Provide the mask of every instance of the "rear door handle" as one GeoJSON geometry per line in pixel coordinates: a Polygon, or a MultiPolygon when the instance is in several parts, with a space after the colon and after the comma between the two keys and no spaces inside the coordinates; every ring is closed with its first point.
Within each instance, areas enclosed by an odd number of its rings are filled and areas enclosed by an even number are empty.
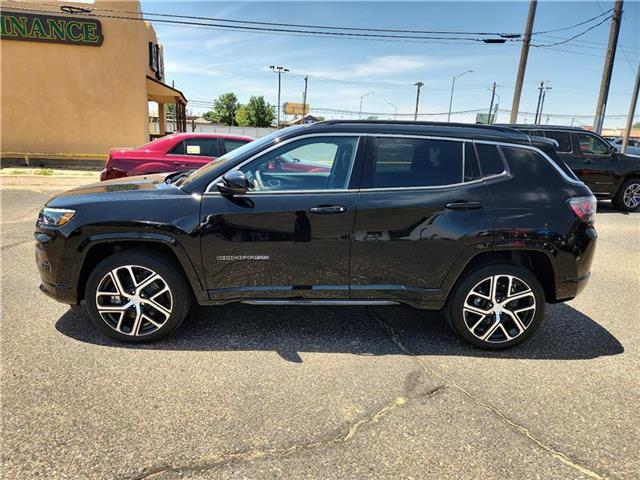
{"type": "Polygon", "coordinates": [[[478,202],[453,202],[445,205],[445,208],[455,210],[459,210],[478,209],[482,208],[482,205],[478,202]]]}
{"type": "Polygon", "coordinates": [[[337,214],[345,212],[347,209],[346,207],[337,205],[332,205],[330,206],[321,206],[313,207],[309,209],[310,212],[316,214],[337,214]]]}

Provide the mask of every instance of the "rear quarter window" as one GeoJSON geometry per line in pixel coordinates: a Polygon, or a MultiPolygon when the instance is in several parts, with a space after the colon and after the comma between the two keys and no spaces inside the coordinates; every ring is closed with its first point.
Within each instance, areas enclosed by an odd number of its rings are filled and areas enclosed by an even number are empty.
{"type": "Polygon", "coordinates": [[[556,150],[561,153],[568,153],[572,151],[571,140],[569,132],[553,131],[545,131],[544,134],[546,138],[552,139],[556,141],[559,145],[556,150]]]}
{"type": "Polygon", "coordinates": [[[562,180],[560,174],[549,161],[536,151],[522,148],[501,146],[501,149],[508,163],[510,171],[515,177],[539,186],[544,186],[557,181],[562,180]]]}

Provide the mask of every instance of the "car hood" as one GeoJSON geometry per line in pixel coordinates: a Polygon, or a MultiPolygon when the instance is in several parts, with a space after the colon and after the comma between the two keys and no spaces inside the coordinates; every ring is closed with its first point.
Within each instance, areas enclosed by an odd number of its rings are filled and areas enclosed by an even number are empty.
{"type": "Polygon", "coordinates": [[[165,182],[165,179],[170,173],[161,173],[149,175],[128,177],[106,181],[80,186],[52,196],[47,203],[47,207],[62,208],[80,203],[91,202],[102,202],[112,200],[122,200],[146,197],[156,197],[162,195],[170,188],[177,188],[165,182]]]}

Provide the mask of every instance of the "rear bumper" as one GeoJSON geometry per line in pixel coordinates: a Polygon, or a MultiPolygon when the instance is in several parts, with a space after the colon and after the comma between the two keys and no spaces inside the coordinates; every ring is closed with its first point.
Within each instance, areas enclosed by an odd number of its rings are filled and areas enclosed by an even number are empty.
{"type": "Polygon", "coordinates": [[[571,261],[574,266],[571,268],[572,274],[567,276],[569,269],[564,270],[565,274],[560,277],[556,277],[556,301],[567,301],[573,299],[584,290],[591,276],[591,267],[597,242],[597,232],[592,226],[584,227],[584,229],[570,247],[571,261]]]}

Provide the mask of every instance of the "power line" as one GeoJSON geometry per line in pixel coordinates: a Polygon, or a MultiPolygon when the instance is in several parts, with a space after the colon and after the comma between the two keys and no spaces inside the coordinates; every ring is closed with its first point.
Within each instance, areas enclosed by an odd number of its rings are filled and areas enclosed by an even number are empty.
{"type": "Polygon", "coordinates": [[[532,32],[532,35],[537,35],[557,32],[569,30],[584,25],[605,15],[612,11],[612,9],[603,12],[602,13],[583,21],[573,25],[556,29],[546,30],[547,31],[532,32]]]}
{"type": "Polygon", "coordinates": [[[561,41],[556,42],[547,44],[531,44],[531,46],[536,47],[543,48],[566,44],[584,35],[590,31],[594,29],[608,21],[613,16],[607,16],[599,22],[593,25],[579,33],[561,41]]]}

